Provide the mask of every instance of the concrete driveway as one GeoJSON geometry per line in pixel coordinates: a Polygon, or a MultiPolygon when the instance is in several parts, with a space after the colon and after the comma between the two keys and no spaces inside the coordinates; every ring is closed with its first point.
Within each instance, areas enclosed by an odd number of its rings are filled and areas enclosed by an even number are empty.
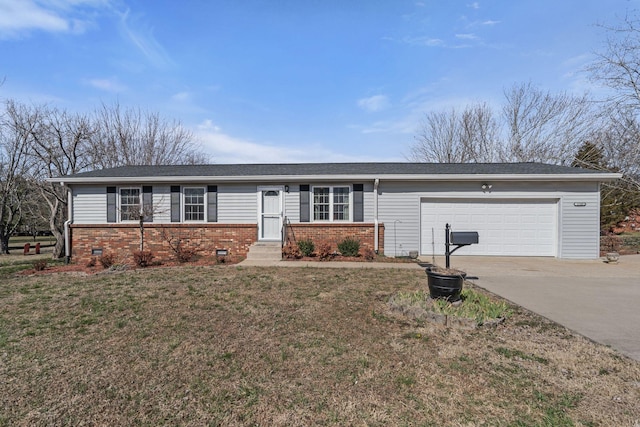
{"type": "MultiPolygon", "coordinates": [[[[452,255],[451,267],[466,271],[469,276],[478,276],[472,282],[519,305],[559,323],[597,342],[607,345],[640,362],[640,255],[621,256],[618,264],[608,264],[600,260],[561,260],[553,258],[503,257],[470,257],[452,255]]],[[[443,257],[436,257],[437,265],[445,265],[443,257]]]]}

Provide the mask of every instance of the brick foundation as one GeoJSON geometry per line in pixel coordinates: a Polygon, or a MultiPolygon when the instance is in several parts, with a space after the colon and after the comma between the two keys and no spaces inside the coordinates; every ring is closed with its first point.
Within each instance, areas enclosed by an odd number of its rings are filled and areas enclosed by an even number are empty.
{"type": "MultiPolygon", "coordinates": [[[[217,249],[227,249],[232,256],[246,257],[249,248],[257,239],[257,225],[253,224],[149,224],[144,226],[145,250],[151,251],[157,261],[166,261],[175,259],[175,254],[170,247],[168,239],[181,239],[187,248],[197,248],[201,256],[214,257],[217,249]]],[[[132,253],[140,248],[140,230],[138,224],[111,224],[91,225],[73,224],[71,228],[72,250],[72,261],[78,263],[87,263],[92,257],[92,249],[102,249],[103,254],[115,254],[119,262],[133,262],[132,253]]]]}
{"type": "MultiPolygon", "coordinates": [[[[375,225],[371,223],[326,224],[308,223],[302,224],[301,223],[287,225],[287,241],[297,241],[310,239],[316,246],[320,244],[329,244],[333,250],[337,250],[338,243],[348,237],[354,238],[360,241],[362,248],[368,248],[374,251],[374,240],[375,242],[374,229],[375,225]]],[[[379,255],[384,253],[384,225],[379,223],[378,246],[379,255]]]]}

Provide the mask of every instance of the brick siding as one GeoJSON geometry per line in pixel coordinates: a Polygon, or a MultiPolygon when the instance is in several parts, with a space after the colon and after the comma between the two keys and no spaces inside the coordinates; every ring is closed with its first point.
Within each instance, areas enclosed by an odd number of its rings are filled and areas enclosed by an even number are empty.
{"type": "MultiPolygon", "coordinates": [[[[287,242],[291,241],[312,240],[316,246],[320,244],[329,244],[333,250],[337,250],[337,244],[349,236],[361,242],[361,248],[375,249],[374,244],[375,238],[374,233],[375,225],[372,223],[348,223],[344,224],[308,223],[296,223],[287,226],[287,234],[286,238],[287,242]]],[[[378,246],[380,255],[384,253],[384,224],[379,224],[378,246]]]]}
{"type": "MultiPolygon", "coordinates": [[[[158,261],[166,261],[175,259],[175,255],[170,246],[168,240],[182,239],[186,248],[197,249],[202,256],[214,257],[217,249],[227,249],[232,256],[246,257],[249,248],[257,239],[257,225],[253,224],[167,224],[157,225],[145,223],[144,232],[145,243],[143,248],[152,252],[158,261]]],[[[72,261],[79,263],[87,263],[92,257],[92,249],[101,248],[103,254],[115,254],[119,262],[133,262],[132,253],[140,248],[140,230],[138,224],[122,224],[82,225],[71,225],[72,253],[72,261]]]]}

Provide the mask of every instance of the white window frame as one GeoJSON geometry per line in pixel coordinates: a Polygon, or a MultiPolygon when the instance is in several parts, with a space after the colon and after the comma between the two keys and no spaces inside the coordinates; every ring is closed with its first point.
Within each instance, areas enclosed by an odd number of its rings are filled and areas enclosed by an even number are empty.
{"type": "Polygon", "coordinates": [[[353,190],[351,184],[328,184],[326,185],[316,185],[311,187],[310,192],[310,216],[311,222],[326,223],[334,222],[339,223],[353,223],[353,190]],[[315,188],[329,188],[329,220],[317,220],[315,217],[314,206],[315,208],[315,188]],[[334,207],[334,188],[348,188],[348,219],[344,220],[340,220],[334,219],[335,212],[334,207]]]}
{"type": "Polygon", "coordinates": [[[207,187],[200,185],[194,185],[190,186],[181,186],[181,218],[183,223],[202,223],[207,222],[207,208],[208,200],[207,187]],[[203,219],[201,220],[186,219],[187,215],[186,208],[187,205],[186,200],[186,193],[185,195],[187,189],[198,189],[203,191],[203,219]]]}
{"type": "MultiPolygon", "coordinates": [[[[117,206],[118,210],[117,215],[118,222],[123,223],[129,223],[138,222],[140,218],[132,219],[123,219],[123,213],[122,192],[124,190],[138,190],[138,202],[139,212],[142,212],[143,195],[142,194],[142,187],[134,186],[129,186],[125,187],[118,187],[118,196],[117,198],[118,202],[117,206]]],[[[133,206],[135,205],[128,204],[125,206],[133,206]]]]}

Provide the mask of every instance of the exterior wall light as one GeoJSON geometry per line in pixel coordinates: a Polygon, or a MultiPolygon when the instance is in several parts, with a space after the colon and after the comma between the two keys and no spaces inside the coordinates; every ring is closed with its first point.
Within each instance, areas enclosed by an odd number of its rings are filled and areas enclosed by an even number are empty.
{"type": "Polygon", "coordinates": [[[492,188],[492,184],[487,183],[483,183],[481,186],[482,190],[485,191],[490,191],[492,188]]]}

